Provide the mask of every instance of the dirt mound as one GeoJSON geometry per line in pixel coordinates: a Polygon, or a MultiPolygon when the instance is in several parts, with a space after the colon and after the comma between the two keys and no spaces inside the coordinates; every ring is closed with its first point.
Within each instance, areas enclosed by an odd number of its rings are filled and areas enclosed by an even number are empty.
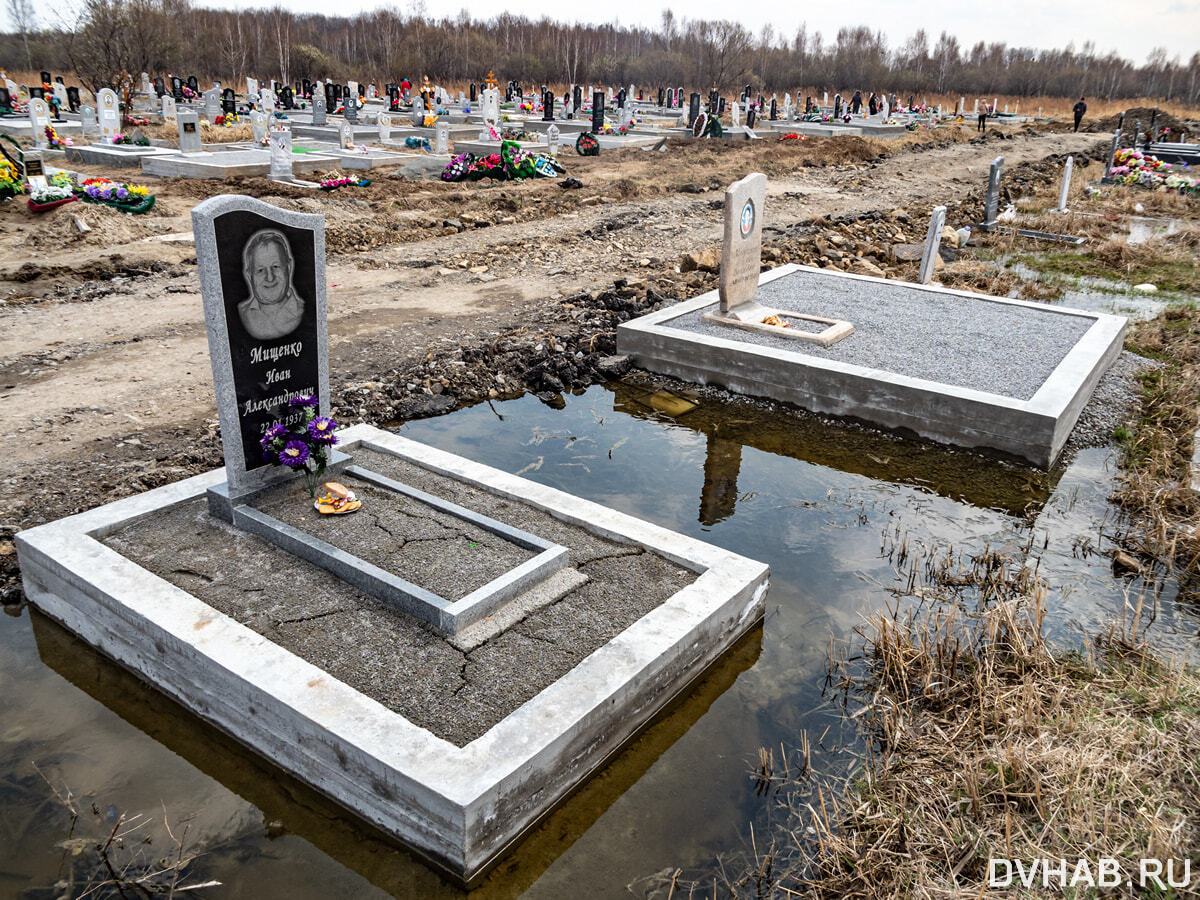
{"type": "Polygon", "coordinates": [[[1156,140],[1161,136],[1164,129],[1169,132],[1170,139],[1177,140],[1182,135],[1194,134],[1198,131],[1197,123],[1179,119],[1167,111],[1146,107],[1135,107],[1125,111],[1123,123],[1120,115],[1112,115],[1086,124],[1083,130],[1089,132],[1099,132],[1112,134],[1121,123],[1123,145],[1130,145],[1135,138],[1135,130],[1140,126],[1143,138],[1153,118],[1156,140]]]}

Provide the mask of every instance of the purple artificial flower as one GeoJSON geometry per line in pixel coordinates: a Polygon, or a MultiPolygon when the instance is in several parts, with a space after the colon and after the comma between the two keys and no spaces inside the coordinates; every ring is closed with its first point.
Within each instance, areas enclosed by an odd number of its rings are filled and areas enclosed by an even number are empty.
{"type": "Polygon", "coordinates": [[[260,445],[265,449],[277,440],[287,434],[287,429],[282,424],[276,423],[265,432],[260,440],[260,445]]]}
{"type": "Polygon", "coordinates": [[[118,188],[116,194],[117,199],[123,200],[127,197],[128,193],[125,187],[121,186],[123,187],[118,188]]]}
{"type": "Polygon", "coordinates": [[[316,443],[330,445],[335,444],[338,440],[335,432],[338,426],[334,420],[325,416],[319,416],[308,423],[307,432],[316,443]]]}
{"type": "Polygon", "coordinates": [[[317,407],[319,403],[318,397],[311,395],[302,395],[292,398],[289,402],[289,407],[317,407]]]}
{"type": "Polygon", "coordinates": [[[310,450],[304,442],[298,440],[294,440],[289,442],[279,454],[279,464],[293,468],[301,468],[305,466],[310,454],[310,450]]]}

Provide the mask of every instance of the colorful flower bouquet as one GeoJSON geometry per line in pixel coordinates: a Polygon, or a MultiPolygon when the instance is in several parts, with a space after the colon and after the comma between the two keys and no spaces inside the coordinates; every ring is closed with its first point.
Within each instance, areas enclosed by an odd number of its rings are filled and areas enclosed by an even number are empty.
{"type": "Polygon", "coordinates": [[[6,159],[0,158],[0,199],[9,199],[26,191],[16,166],[6,159]]]}
{"type": "Polygon", "coordinates": [[[1109,171],[1107,178],[1108,182],[1138,186],[1153,190],[1173,191],[1183,194],[1200,195],[1200,179],[1183,173],[1175,172],[1169,164],[1152,155],[1145,154],[1135,149],[1127,148],[1118,151],[1114,158],[1114,166],[1109,171]]]}
{"type": "Polygon", "coordinates": [[[150,142],[148,138],[143,135],[135,136],[137,137],[120,134],[115,134],[112,139],[113,145],[124,145],[149,146],[150,142]]]}
{"type": "Polygon", "coordinates": [[[352,177],[343,175],[338,172],[321,180],[319,184],[319,189],[323,191],[332,191],[342,187],[351,186],[365,187],[370,185],[370,179],[352,177]]]}
{"type": "Polygon", "coordinates": [[[423,150],[427,151],[431,151],[431,144],[428,138],[411,136],[404,139],[404,144],[406,148],[423,150]]]}
{"type": "Polygon", "coordinates": [[[477,181],[489,178],[496,180],[516,180],[539,177],[555,177],[566,172],[565,168],[548,155],[532,153],[521,149],[517,143],[503,140],[500,153],[491,154],[477,158],[470,154],[462,154],[453,158],[443,171],[441,178],[446,181],[477,181]]]}
{"type": "Polygon", "coordinates": [[[123,124],[127,126],[131,126],[138,127],[150,125],[148,118],[126,114],[123,117],[123,124]]]}
{"type": "Polygon", "coordinates": [[[315,497],[316,489],[327,466],[329,450],[339,441],[335,433],[339,425],[332,419],[318,414],[319,398],[312,396],[298,396],[289,401],[289,408],[299,415],[296,425],[290,427],[277,423],[268,428],[260,440],[264,460],[302,474],[311,499],[315,497]]]}
{"type": "Polygon", "coordinates": [[[77,197],[87,203],[110,206],[121,211],[133,214],[144,214],[154,207],[156,198],[143,186],[115,182],[104,178],[88,178],[75,192],[77,197]]]}
{"type": "Polygon", "coordinates": [[[68,146],[72,146],[72,140],[60,137],[52,125],[45,126],[45,134],[49,147],[54,148],[60,148],[68,146]]]}
{"type": "Polygon", "coordinates": [[[779,139],[783,142],[797,142],[805,140],[805,136],[795,133],[789,133],[784,135],[779,139]]]}

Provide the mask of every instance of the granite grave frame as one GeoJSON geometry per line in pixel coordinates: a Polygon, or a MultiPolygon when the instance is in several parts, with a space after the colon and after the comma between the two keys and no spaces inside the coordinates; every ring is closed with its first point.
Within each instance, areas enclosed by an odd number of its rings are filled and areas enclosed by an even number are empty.
{"type": "Polygon", "coordinates": [[[26,594],[37,608],[201,717],[404,843],[466,886],[478,880],[497,859],[763,618],[769,571],[767,565],[562,492],[363,424],[340,432],[347,449],[362,445],[498,495],[530,505],[609,540],[639,546],[696,573],[698,577],[463,748],[434,735],[104,545],[102,538],[132,523],[201,498],[227,476],[222,468],[19,533],[15,536],[26,594]]]}
{"type": "Polygon", "coordinates": [[[672,320],[720,304],[717,290],[618,325],[617,349],[645,369],[696,383],[718,385],[740,393],[791,403],[814,412],[842,416],[953,445],[1001,452],[1049,469],[1055,462],[1098,380],[1122,351],[1125,317],[960,291],[935,285],[907,284],[874,277],[788,264],[759,275],[759,285],[802,272],[806,278],[854,280],[913,291],[957,296],[971,302],[1000,304],[1089,320],[1091,324],[1030,399],[1024,400],[813,355],[802,344],[788,350],[738,340],[736,334],[719,338],[671,326],[672,320]]]}

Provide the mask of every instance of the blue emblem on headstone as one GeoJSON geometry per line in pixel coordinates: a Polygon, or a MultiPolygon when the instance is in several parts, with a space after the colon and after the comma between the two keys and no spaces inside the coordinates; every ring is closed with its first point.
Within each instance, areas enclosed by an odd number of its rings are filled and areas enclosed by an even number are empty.
{"type": "Polygon", "coordinates": [[[748,200],[743,208],[740,219],[740,228],[742,236],[746,238],[753,229],[755,220],[755,214],[753,202],[748,200]]]}

